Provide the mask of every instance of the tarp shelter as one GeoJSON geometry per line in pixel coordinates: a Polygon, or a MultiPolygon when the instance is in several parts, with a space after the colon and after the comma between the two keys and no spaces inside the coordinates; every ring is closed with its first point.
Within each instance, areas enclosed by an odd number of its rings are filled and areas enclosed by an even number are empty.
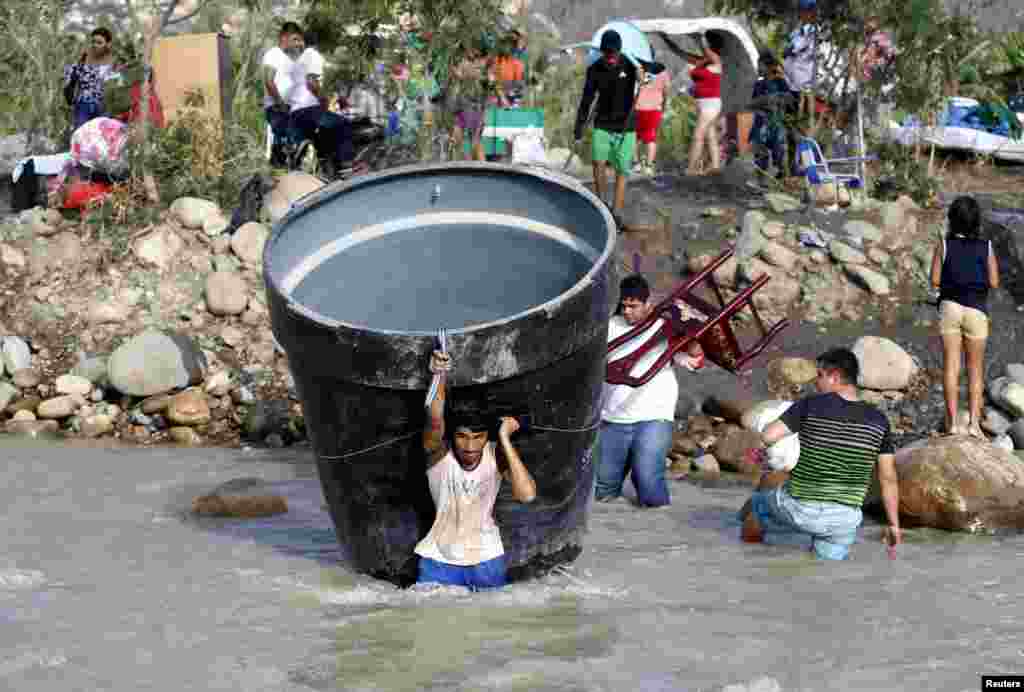
{"type": "Polygon", "coordinates": [[[750,35],[743,26],[734,20],[718,17],[707,17],[696,19],[657,19],[633,20],[631,24],[647,34],[662,34],[668,37],[684,35],[716,34],[723,39],[723,47],[721,55],[723,65],[721,87],[722,108],[724,113],[736,113],[748,110],[757,74],[759,52],[750,35]]]}

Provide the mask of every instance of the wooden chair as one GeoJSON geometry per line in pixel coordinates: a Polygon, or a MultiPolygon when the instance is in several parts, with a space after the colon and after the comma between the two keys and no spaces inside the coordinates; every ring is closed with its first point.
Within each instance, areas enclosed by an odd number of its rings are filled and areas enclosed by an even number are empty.
{"type": "Polygon", "coordinates": [[[789,326],[789,320],[783,318],[769,327],[765,325],[752,300],[753,294],[772,278],[764,273],[727,304],[712,273],[732,256],[734,248],[730,247],[705,268],[677,288],[651,311],[650,316],[626,333],[610,342],[607,351],[609,355],[650,328],[656,320],[662,319],[661,327],[634,351],[607,364],[606,381],[610,384],[622,384],[635,387],[648,383],[678,352],[684,349],[695,339],[699,342],[708,360],[735,374],[743,374],[750,361],[761,353],[783,329],[789,326]],[[732,319],[744,308],[749,308],[760,333],[758,340],[747,348],[741,344],[732,327],[732,319]],[[637,377],[630,374],[637,362],[652,349],[660,345],[665,341],[669,342],[665,351],[647,371],[637,377]],[[706,321],[692,320],[682,321],[673,309],[677,300],[708,316],[706,321]],[[694,293],[696,286],[708,282],[718,299],[719,307],[715,306],[694,293]]]}

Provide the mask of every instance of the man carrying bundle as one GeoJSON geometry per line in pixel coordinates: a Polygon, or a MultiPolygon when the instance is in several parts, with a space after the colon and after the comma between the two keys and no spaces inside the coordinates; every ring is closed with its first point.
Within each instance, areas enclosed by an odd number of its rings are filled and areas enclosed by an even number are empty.
{"type": "Polygon", "coordinates": [[[446,426],[445,417],[446,375],[451,368],[450,355],[436,350],[431,357],[430,371],[439,377],[437,392],[429,407],[428,422],[423,434],[423,444],[427,457],[427,473],[430,491],[436,510],[436,517],[428,535],[417,544],[415,551],[420,557],[418,583],[434,583],[467,587],[473,590],[499,588],[506,584],[506,562],[499,529],[493,520],[493,510],[502,478],[511,482],[513,498],[522,503],[532,502],[536,495],[536,483],[520,458],[510,438],[521,427],[515,418],[502,417],[496,443],[489,440],[489,421],[479,416],[457,416],[446,426]]]}

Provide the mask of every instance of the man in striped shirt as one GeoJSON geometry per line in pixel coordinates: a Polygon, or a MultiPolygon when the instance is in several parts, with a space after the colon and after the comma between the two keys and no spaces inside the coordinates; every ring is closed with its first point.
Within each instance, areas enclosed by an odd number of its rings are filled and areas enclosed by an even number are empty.
{"type": "Polygon", "coordinates": [[[841,560],[846,558],[863,518],[861,508],[877,462],[884,507],[889,523],[883,537],[891,547],[902,541],[898,512],[898,481],[888,419],[877,408],[859,400],[857,386],[859,366],[855,355],[849,349],[833,349],[818,357],[816,386],[821,393],[798,401],[777,420],[767,426],[762,434],[763,443],[770,445],[792,433],[799,434],[800,456],[787,481],[777,487],[767,488],[762,484],[752,497],[750,513],[744,521],[743,538],[749,542],[757,542],[768,532],[794,533],[810,536],[817,558],[841,560]]]}

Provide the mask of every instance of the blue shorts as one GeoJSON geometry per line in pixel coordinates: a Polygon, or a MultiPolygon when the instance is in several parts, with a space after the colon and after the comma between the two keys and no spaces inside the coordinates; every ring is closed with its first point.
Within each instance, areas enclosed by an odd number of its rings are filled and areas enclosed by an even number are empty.
{"type": "Polygon", "coordinates": [[[771,533],[796,534],[810,536],[815,554],[819,559],[844,560],[856,538],[857,530],[863,519],[862,511],[858,508],[831,502],[803,501],[795,499],[787,493],[786,484],[773,489],[755,492],[752,497],[752,510],[767,538],[771,533]]]}
{"type": "Polygon", "coordinates": [[[506,570],[506,559],[503,555],[476,565],[464,566],[454,565],[437,561],[422,556],[419,561],[419,570],[417,583],[433,583],[467,587],[474,591],[501,588],[507,584],[506,570]]]}

